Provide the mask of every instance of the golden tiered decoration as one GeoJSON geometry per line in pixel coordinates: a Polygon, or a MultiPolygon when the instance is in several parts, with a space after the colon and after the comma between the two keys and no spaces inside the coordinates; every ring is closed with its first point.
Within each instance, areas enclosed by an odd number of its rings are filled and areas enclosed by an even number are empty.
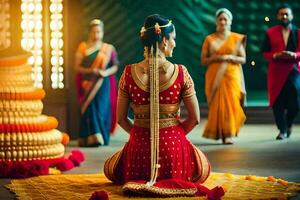
{"type": "MultiPolygon", "coordinates": [[[[44,98],[45,94],[44,90],[35,88],[31,76],[32,71],[31,66],[27,64],[28,55],[24,54],[24,55],[0,58],[0,143],[0,164],[5,164],[13,169],[14,163],[24,163],[25,166],[30,166],[30,162],[41,161],[49,161],[48,166],[55,164],[55,160],[58,160],[64,156],[64,146],[61,142],[63,137],[61,132],[56,129],[58,123],[56,119],[42,114],[43,104],[41,100],[44,98]]],[[[9,170],[7,168],[4,174],[0,169],[0,177],[11,177],[9,170]]]]}

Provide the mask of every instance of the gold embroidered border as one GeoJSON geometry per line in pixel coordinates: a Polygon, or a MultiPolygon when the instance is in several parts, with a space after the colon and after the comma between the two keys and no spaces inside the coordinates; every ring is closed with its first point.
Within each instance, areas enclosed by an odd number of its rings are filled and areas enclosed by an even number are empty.
{"type": "Polygon", "coordinates": [[[210,164],[206,157],[196,146],[192,145],[195,153],[196,161],[197,162],[196,164],[198,168],[198,174],[196,174],[193,178],[193,182],[197,182],[202,183],[209,177],[210,173],[210,164]]]}
{"type": "Polygon", "coordinates": [[[149,186],[145,184],[130,182],[129,182],[125,184],[122,189],[125,192],[129,192],[143,193],[148,192],[152,194],[154,194],[165,197],[180,196],[194,196],[197,191],[197,188],[179,189],[171,188],[173,189],[165,188],[161,188],[154,186],[149,186]]]}
{"type": "Polygon", "coordinates": [[[104,165],[104,173],[107,178],[113,182],[118,183],[120,183],[124,181],[121,179],[119,179],[123,177],[116,177],[116,175],[115,171],[122,155],[123,149],[121,149],[121,150],[117,152],[107,160],[106,161],[104,165]]]}
{"type": "MultiPolygon", "coordinates": [[[[175,118],[169,118],[167,119],[159,119],[159,128],[163,128],[173,126],[175,126],[179,124],[179,121],[175,118]]],[[[140,127],[146,128],[150,128],[150,119],[134,119],[134,125],[140,127]]]]}
{"type": "MultiPolygon", "coordinates": [[[[178,103],[176,104],[161,104],[159,105],[159,109],[160,113],[173,113],[178,111],[180,107],[180,104],[178,103]]],[[[149,113],[150,109],[150,104],[142,105],[138,105],[134,104],[133,103],[132,108],[135,114],[142,114],[149,113]]]]}
{"type": "MultiPolygon", "coordinates": [[[[174,64],[174,68],[175,68],[173,73],[170,79],[164,83],[160,84],[159,91],[160,92],[161,92],[167,89],[172,85],[173,85],[176,80],[178,76],[179,70],[179,68],[177,64],[174,64]]],[[[151,91],[150,90],[150,85],[147,85],[142,82],[138,76],[136,72],[136,64],[132,64],[134,65],[131,65],[131,73],[134,81],[138,86],[138,87],[147,92],[151,91]]]]}

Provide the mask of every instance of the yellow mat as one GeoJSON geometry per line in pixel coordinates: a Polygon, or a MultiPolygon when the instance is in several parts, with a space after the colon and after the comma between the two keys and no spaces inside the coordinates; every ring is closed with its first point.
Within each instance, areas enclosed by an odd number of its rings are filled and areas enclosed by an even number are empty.
{"type": "MultiPolygon", "coordinates": [[[[116,186],[108,181],[103,174],[90,174],[88,175],[52,175],[35,177],[26,179],[12,180],[11,184],[7,185],[6,187],[16,194],[17,198],[24,200],[30,199],[35,200],[40,200],[44,199],[51,200],[71,200],[88,199],[94,191],[104,190],[108,192],[110,200],[124,199],[139,200],[146,199],[144,200],[149,200],[149,198],[140,198],[138,197],[130,198],[123,195],[121,190],[121,186],[116,186]]],[[[222,185],[227,191],[222,199],[234,200],[255,199],[286,199],[289,197],[299,195],[300,187],[299,183],[289,183],[280,179],[269,178],[265,177],[248,176],[244,176],[220,173],[212,173],[204,185],[211,188],[217,185],[222,185]]],[[[183,197],[179,198],[167,198],[168,200],[183,199],[193,199],[197,200],[206,199],[197,197],[193,198],[189,197],[183,197]]]]}

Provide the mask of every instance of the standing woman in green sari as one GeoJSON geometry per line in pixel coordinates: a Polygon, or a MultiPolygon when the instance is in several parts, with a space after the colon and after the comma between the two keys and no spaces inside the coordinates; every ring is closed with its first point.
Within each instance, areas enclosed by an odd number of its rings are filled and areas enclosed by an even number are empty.
{"type": "Polygon", "coordinates": [[[77,89],[80,105],[81,103],[81,118],[80,123],[78,144],[81,146],[96,147],[102,145],[109,145],[110,133],[113,132],[116,126],[116,105],[117,91],[115,74],[118,69],[118,61],[116,49],[111,44],[105,43],[102,41],[104,33],[104,25],[100,20],[96,19],[90,22],[89,33],[89,39],[85,42],[81,42],[77,50],[76,54],[75,69],[77,73],[76,79],[77,89]]]}

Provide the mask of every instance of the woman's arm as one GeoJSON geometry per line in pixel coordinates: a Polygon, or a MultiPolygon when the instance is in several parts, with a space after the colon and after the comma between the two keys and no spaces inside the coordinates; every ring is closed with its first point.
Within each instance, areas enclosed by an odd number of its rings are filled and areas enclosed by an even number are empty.
{"type": "Polygon", "coordinates": [[[204,65],[208,65],[214,62],[231,62],[240,64],[244,64],[246,61],[246,56],[245,47],[246,39],[245,36],[242,40],[236,55],[232,54],[225,55],[211,54],[210,56],[209,51],[209,41],[207,38],[204,42],[203,47],[202,45],[201,59],[201,63],[204,65]]]}
{"type": "Polygon", "coordinates": [[[129,120],[127,116],[129,104],[129,99],[124,97],[120,95],[119,94],[117,102],[117,106],[118,124],[128,133],[130,133],[131,127],[132,129],[132,124],[130,120],[129,120]]]}
{"type": "Polygon", "coordinates": [[[202,45],[201,57],[201,61],[202,65],[208,66],[209,65],[214,62],[219,62],[226,61],[224,55],[212,54],[209,53],[209,41],[207,38],[204,42],[203,47],[202,45]]]}
{"type": "Polygon", "coordinates": [[[82,67],[82,65],[81,64],[83,59],[83,55],[80,51],[80,47],[79,47],[76,53],[75,58],[75,66],[74,68],[76,72],[83,74],[89,74],[94,73],[94,74],[98,73],[98,69],[97,71],[90,68],[86,68],[82,67]]]}
{"type": "Polygon", "coordinates": [[[107,69],[101,70],[99,70],[99,74],[103,77],[105,77],[115,74],[118,70],[118,66],[117,65],[113,65],[113,66],[107,69]]]}
{"type": "Polygon", "coordinates": [[[128,91],[126,85],[125,77],[126,67],[125,68],[122,75],[121,76],[119,82],[118,96],[117,103],[117,110],[118,124],[129,134],[132,127],[132,124],[130,120],[128,119],[127,115],[130,101],[129,100],[130,97],[129,96],[128,91]]]}
{"type": "Polygon", "coordinates": [[[194,87],[194,84],[192,79],[186,68],[186,67],[183,66],[184,83],[183,88],[182,95],[183,101],[187,111],[188,115],[187,119],[184,120],[181,125],[186,132],[186,134],[190,132],[200,121],[200,111],[196,94],[194,87]]]}
{"type": "Polygon", "coordinates": [[[110,68],[103,70],[99,70],[99,74],[103,77],[111,76],[111,75],[115,74],[118,70],[119,61],[118,58],[117,53],[114,46],[111,45],[112,51],[111,55],[112,65],[110,68]]]}
{"type": "Polygon", "coordinates": [[[186,134],[190,132],[194,127],[200,123],[200,111],[198,101],[195,94],[191,96],[183,99],[184,104],[186,109],[187,109],[188,117],[181,124],[186,133],[186,134]]]}
{"type": "Polygon", "coordinates": [[[210,54],[209,51],[209,41],[208,37],[207,37],[204,42],[202,46],[201,55],[201,61],[202,65],[206,65],[207,66],[213,62],[220,62],[222,57],[220,55],[214,54],[210,54]]]}
{"type": "MultiPolygon", "coordinates": [[[[240,45],[238,50],[237,55],[232,54],[228,55],[224,55],[224,61],[231,62],[239,64],[243,64],[246,63],[246,57],[245,46],[245,42],[242,41],[241,45],[240,45]]],[[[244,38],[243,40],[245,40],[244,38]]]]}

